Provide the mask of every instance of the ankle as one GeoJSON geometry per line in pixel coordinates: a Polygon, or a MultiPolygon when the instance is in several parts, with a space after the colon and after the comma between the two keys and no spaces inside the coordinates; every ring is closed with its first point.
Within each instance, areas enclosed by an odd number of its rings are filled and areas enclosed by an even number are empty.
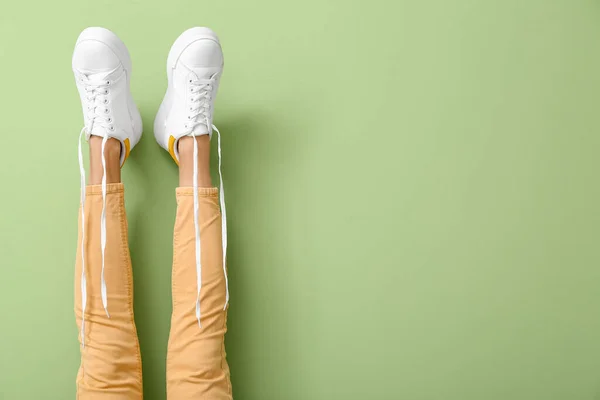
{"type": "MultiPolygon", "coordinates": [[[[119,140],[110,137],[106,142],[104,152],[104,156],[106,168],[106,175],[107,183],[117,183],[121,181],[120,172],[121,144],[119,140]]],[[[90,184],[96,185],[101,183],[104,171],[102,164],[102,142],[103,138],[98,136],[92,136],[89,141],[90,157],[90,184]]]]}
{"type": "Polygon", "coordinates": [[[194,147],[197,143],[198,153],[198,187],[213,187],[210,172],[210,139],[208,135],[197,136],[195,141],[193,137],[186,136],[181,138],[178,142],[179,164],[179,187],[188,187],[193,186],[193,177],[194,147]]]}

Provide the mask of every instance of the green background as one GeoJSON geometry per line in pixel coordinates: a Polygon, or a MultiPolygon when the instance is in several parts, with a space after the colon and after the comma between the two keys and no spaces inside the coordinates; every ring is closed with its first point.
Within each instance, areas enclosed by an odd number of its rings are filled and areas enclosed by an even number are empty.
{"type": "Polygon", "coordinates": [[[600,189],[599,184],[600,2],[567,0],[287,1],[66,1],[4,1],[0,6],[0,108],[3,150],[0,159],[0,399],[73,399],[79,350],[73,312],[73,278],[79,185],[76,149],[82,116],[70,67],[71,52],[78,33],[87,26],[104,26],[116,32],[129,47],[134,67],[132,90],[143,116],[146,132],[123,170],[135,282],[135,310],[142,347],[146,400],[165,399],[165,356],[170,314],[170,270],[177,176],[176,166],[153,139],[152,122],[166,87],[165,66],[169,46],[182,31],[198,24],[212,27],[221,37],[226,63],[214,121],[223,133],[224,170],[230,231],[231,307],[227,343],[235,397],[240,400],[585,400],[600,400],[600,189]]]}

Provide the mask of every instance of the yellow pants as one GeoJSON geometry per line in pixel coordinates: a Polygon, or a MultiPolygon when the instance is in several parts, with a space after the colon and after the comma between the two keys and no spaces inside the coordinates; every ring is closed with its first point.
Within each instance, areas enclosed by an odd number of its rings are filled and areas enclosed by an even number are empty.
{"type": "MultiPolygon", "coordinates": [[[[172,285],[173,307],[167,357],[167,399],[172,400],[232,400],[229,368],[226,359],[224,344],[226,328],[226,313],[223,309],[226,293],[222,253],[221,219],[217,188],[199,188],[199,219],[202,254],[201,328],[198,323],[195,312],[197,293],[195,259],[195,236],[192,188],[178,188],[176,194],[178,206],[174,232],[173,249],[172,285]]],[[[84,246],[87,301],[85,320],[85,342],[81,349],[81,363],[77,378],[77,400],[138,400],[143,398],[141,357],[133,313],[133,293],[132,272],[128,244],[127,224],[124,205],[124,189],[122,183],[108,185],[106,201],[106,226],[105,277],[110,318],[106,315],[101,298],[101,284],[100,216],[102,209],[101,186],[87,186],[84,206],[85,236],[84,246]]],[[[82,316],[81,289],[81,226],[80,222],[75,278],[75,312],[77,324],[81,331],[82,316]]]]}

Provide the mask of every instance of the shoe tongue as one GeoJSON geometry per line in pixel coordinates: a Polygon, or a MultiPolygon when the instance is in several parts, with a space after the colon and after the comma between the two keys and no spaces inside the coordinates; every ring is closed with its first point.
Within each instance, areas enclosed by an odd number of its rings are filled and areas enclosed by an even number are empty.
{"type": "MultiPolygon", "coordinates": [[[[114,72],[114,70],[108,71],[81,70],[80,72],[86,76],[88,80],[96,82],[101,81],[107,80],[110,74],[114,72]]],[[[103,137],[105,136],[109,136],[109,133],[107,129],[97,124],[94,124],[92,129],[89,133],[90,135],[103,137]]]]}
{"type": "Polygon", "coordinates": [[[90,131],[90,136],[96,136],[103,137],[105,136],[112,137],[110,132],[105,128],[96,124],[95,124],[91,132],[90,131]]]}
{"type": "MultiPolygon", "coordinates": [[[[192,77],[201,81],[211,79],[216,72],[219,72],[215,68],[209,67],[198,67],[190,66],[186,65],[186,67],[191,73],[192,77]]],[[[193,130],[190,135],[197,136],[208,134],[211,135],[212,131],[210,124],[210,120],[208,127],[206,120],[201,118],[198,123],[193,130]]]]}
{"type": "Polygon", "coordinates": [[[206,134],[210,134],[211,132],[209,128],[206,124],[206,121],[204,121],[195,126],[195,127],[190,135],[191,136],[198,136],[206,134]]]}

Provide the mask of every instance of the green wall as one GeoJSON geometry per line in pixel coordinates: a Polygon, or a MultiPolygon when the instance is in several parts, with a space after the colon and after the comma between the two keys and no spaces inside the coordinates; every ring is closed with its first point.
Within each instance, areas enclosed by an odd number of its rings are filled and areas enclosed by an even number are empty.
{"type": "Polygon", "coordinates": [[[165,356],[170,314],[170,268],[177,168],[153,139],[152,122],[166,87],[165,64],[169,47],[182,30],[195,25],[209,25],[221,35],[226,61],[215,121],[223,134],[224,168],[230,230],[231,311],[227,344],[236,400],[600,400],[600,189],[598,176],[600,143],[600,2],[575,0],[281,1],[25,1],[3,1],[0,11],[0,110],[4,149],[0,158],[0,400],[73,399],[79,347],[73,313],[73,278],[79,185],[76,141],[83,120],[69,64],[76,36],[86,26],[102,25],[115,31],[128,45],[134,62],[133,91],[147,130],[124,169],[132,258],[134,263],[136,315],[143,354],[146,400],[164,399],[165,356]]]}

